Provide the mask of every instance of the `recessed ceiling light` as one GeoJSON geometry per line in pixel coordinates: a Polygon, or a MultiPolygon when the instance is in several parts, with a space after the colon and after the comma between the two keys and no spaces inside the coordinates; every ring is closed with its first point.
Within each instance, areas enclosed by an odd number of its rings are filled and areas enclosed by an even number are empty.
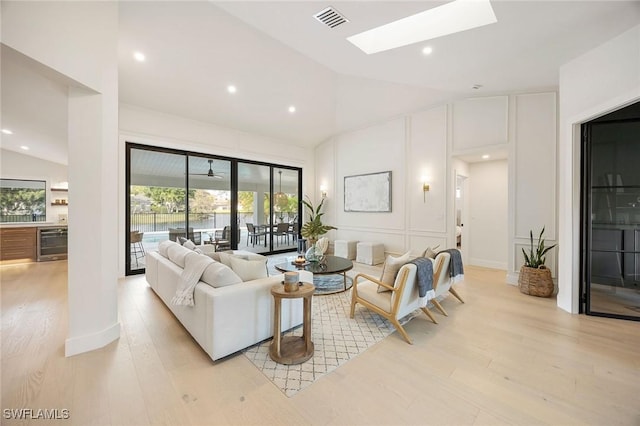
{"type": "Polygon", "coordinates": [[[13,132],[11,130],[7,129],[3,129],[0,131],[4,134],[8,134],[9,135],[13,134],[13,132]]]}
{"type": "Polygon", "coordinates": [[[30,147],[26,146],[23,145],[19,147],[23,150],[29,150],[29,148],[30,147]]]}
{"type": "Polygon", "coordinates": [[[484,155],[482,155],[482,159],[489,159],[490,157],[490,155],[486,154],[484,155]]]}
{"type": "Polygon", "coordinates": [[[290,105],[288,109],[289,113],[295,113],[296,111],[296,107],[292,105],[291,107],[290,105]]]}
{"type": "Polygon", "coordinates": [[[133,55],[134,59],[140,62],[144,62],[146,58],[144,54],[140,52],[136,51],[133,55]]]}
{"type": "Polygon", "coordinates": [[[428,46],[427,46],[422,49],[422,53],[425,55],[430,55],[433,51],[432,47],[428,46]]]}
{"type": "Polygon", "coordinates": [[[494,13],[489,0],[478,0],[474,1],[462,0],[456,0],[398,20],[349,37],[346,39],[368,54],[379,52],[463,31],[497,22],[497,18],[494,13]]]}
{"type": "Polygon", "coordinates": [[[237,91],[237,90],[236,86],[232,85],[230,85],[227,87],[227,91],[230,93],[236,93],[237,91]]]}

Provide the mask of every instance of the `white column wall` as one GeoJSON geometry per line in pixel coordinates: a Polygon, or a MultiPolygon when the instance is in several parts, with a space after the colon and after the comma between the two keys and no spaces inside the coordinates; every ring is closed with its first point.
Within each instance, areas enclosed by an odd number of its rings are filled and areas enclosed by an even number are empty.
{"type": "Polygon", "coordinates": [[[559,180],[558,214],[559,218],[559,233],[558,306],[569,312],[578,312],[579,308],[580,194],[580,124],[634,102],[640,99],[640,25],[633,28],[564,65],[560,69],[560,99],[559,106],[560,116],[559,125],[560,129],[558,158],[559,180]]]}
{"type": "Polygon", "coordinates": [[[119,337],[117,306],[117,218],[114,212],[118,205],[117,195],[118,179],[117,145],[118,75],[117,57],[118,5],[114,2],[22,2],[2,1],[2,39],[5,44],[60,74],[69,84],[68,136],[69,154],[68,178],[69,184],[69,255],[68,266],[69,330],[64,352],[68,356],[102,347],[119,337]]]}
{"type": "MultiPolygon", "coordinates": [[[[557,195],[556,161],[557,143],[557,101],[555,93],[517,94],[511,103],[514,107],[513,115],[515,124],[513,149],[510,151],[513,167],[511,174],[513,213],[511,227],[512,232],[508,274],[508,283],[517,284],[520,269],[524,262],[522,248],[528,251],[530,247],[530,231],[533,231],[536,240],[543,226],[546,245],[557,244],[557,195]]],[[[546,266],[551,269],[552,275],[555,279],[557,268],[557,249],[553,249],[546,255],[546,266]]]]}

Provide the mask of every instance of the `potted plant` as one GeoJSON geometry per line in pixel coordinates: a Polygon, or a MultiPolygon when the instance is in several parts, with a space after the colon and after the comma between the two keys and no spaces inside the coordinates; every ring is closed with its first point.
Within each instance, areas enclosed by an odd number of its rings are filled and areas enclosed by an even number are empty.
{"type": "Polygon", "coordinates": [[[545,255],[553,248],[558,244],[555,244],[545,248],[545,241],[542,237],[545,229],[543,226],[538,238],[537,244],[534,245],[533,231],[530,231],[530,248],[529,253],[522,249],[524,256],[525,262],[520,271],[518,282],[520,291],[525,294],[543,297],[548,297],[552,295],[554,290],[554,286],[550,271],[545,265],[546,260],[545,255]]]}
{"type": "Polygon", "coordinates": [[[305,196],[306,200],[301,200],[305,207],[309,215],[309,220],[302,225],[301,230],[301,235],[309,241],[309,250],[314,249],[319,237],[331,230],[337,229],[336,227],[329,225],[322,224],[321,218],[323,214],[321,211],[325,199],[323,198],[317,207],[314,206],[308,196],[305,196]]]}

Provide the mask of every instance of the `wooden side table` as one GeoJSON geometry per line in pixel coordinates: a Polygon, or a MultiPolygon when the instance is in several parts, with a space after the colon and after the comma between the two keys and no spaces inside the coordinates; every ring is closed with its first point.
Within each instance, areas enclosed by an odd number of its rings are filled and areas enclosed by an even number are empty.
{"type": "Polygon", "coordinates": [[[314,352],[314,345],[311,339],[311,307],[312,297],[315,290],[315,286],[307,283],[303,283],[296,292],[285,292],[283,285],[276,285],[271,288],[271,293],[274,298],[275,307],[274,312],[274,336],[269,348],[269,355],[276,362],[283,364],[298,364],[306,361],[312,357],[314,352]],[[281,332],[281,303],[282,299],[296,299],[303,298],[303,336],[290,336],[282,337],[281,332]]]}

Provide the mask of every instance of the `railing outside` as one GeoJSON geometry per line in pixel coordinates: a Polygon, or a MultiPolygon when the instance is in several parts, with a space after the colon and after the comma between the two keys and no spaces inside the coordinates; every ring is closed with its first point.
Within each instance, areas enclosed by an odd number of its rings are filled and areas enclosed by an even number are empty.
{"type": "Polygon", "coordinates": [[[14,215],[10,215],[0,214],[0,223],[4,223],[27,222],[46,222],[46,215],[34,214],[14,215]]]}
{"type": "MultiPolygon", "coordinates": [[[[130,215],[131,221],[131,230],[136,230],[140,232],[164,232],[169,230],[169,228],[184,228],[185,222],[185,213],[133,213],[130,215]]],[[[196,229],[220,229],[230,225],[230,213],[226,212],[213,212],[209,213],[189,213],[189,227],[196,229]]],[[[253,217],[253,212],[243,212],[238,214],[238,226],[245,227],[247,221],[251,222],[253,217]]]]}

